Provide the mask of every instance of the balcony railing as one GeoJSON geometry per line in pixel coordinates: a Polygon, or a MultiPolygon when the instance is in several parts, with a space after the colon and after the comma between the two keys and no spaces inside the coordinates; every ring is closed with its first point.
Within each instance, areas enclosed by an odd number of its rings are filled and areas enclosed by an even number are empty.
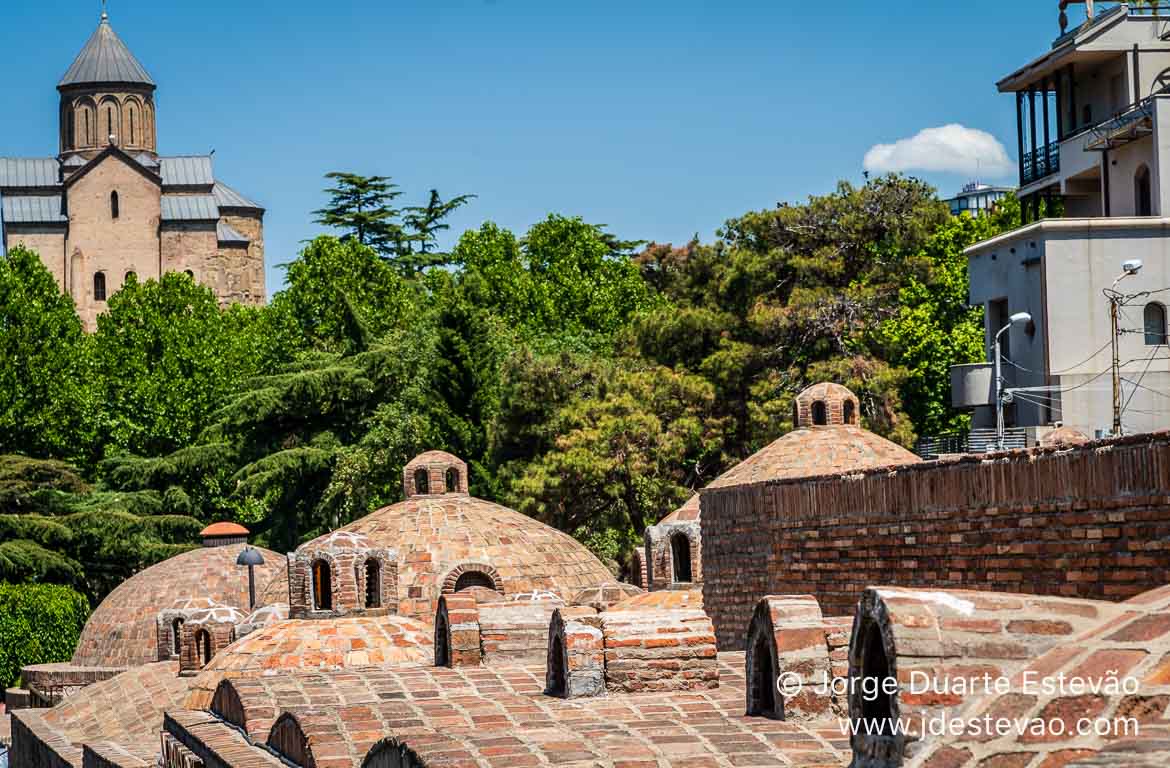
{"type": "Polygon", "coordinates": [[[1035,151],[1025,153],[1023,159],[1023,171],[1021,177],[1021,186],[1025,186],[1041,179],[1059,172],[1060,168],[1060,148],[1058,142],[1053,142],[1035,151]]]}
{"type": "MultiPolygon", "coordinates": [[[[947,454],[978,454],[996,451],[997,438],[995,429],[985,428],[968,430],[936,435],[919,437],[914,452],[924,459],[931,460],[947,454]]],[[[1004,434],[1004,445],[1006,449],[1022,449],[1028,446],[1027,429],[1020,427],[1007,427],[1004,434]]]]}

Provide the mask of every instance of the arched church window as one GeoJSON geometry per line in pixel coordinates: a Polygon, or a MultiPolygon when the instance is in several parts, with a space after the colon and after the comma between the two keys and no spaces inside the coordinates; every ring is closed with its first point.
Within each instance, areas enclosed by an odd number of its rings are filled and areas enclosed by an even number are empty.
{"type": "Polygon", "coordinates": [[[111,215],[112,219],[118,219],[120,216],[120,212],[119,197],[117,191],[112,191],[110,195],[110,201],[111,215]]]}
{"type": "Polygon", "coordinates": [[[115,139],[114,116],[113,107],[107,107],[108,130],[109,130],[108,138],[110,143],[113,144],[115,139]]]}
{"type": "Polygon", "coordinates": [[[106,278],[104,272],[99,272],[94,273],[93,282],[94,301],[106,301],[106,278]]]}
{"type": "Polygon", "coordinates": [[[1145,342],[1146,346],[1158,346],[1167,344],[1167,317],[1166,308],[1158,302],[1151,302],[1145,305],[1143,313],[1145,342]]]}

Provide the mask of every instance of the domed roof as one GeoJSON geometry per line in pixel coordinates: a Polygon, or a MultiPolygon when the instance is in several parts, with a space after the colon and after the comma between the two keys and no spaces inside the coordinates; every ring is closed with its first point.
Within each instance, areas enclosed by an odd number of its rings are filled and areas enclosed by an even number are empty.
{"type": "MultiPolygon", "coordinates": [[[[132,576],[110,593],[91,615],[82,632],[72,663],[79,666],[130,667],[158,661],[157,614],[181,601],[204,599],[228,606],[247,608],[248,600],[248,569],[236,565],[237,558],[246,545],[241,543],[222,547],[207,547],[191,550],[154,565],[132,576]]],[[[287,571],[285,558],[271,551],[259,549],[266,562],[255,568],[258,584],[276,578],[285,578],[284,590],[287,595],[287,571]]]]}
{"type": "Polygon", "coordinates": [[[1090,438],[1078,430],[1065,426],[1061,426],[1048,432],[1040,438],[1039,443],[1042,447],[1071,447],[1085,444],[1090,442],[1090,438]]]}
{"type": "Polygon", "coordinates": [[[700,518],[700,495],[695,492],[683,505],[676,509],[659,521],[659,524],[677,522],[687,522],[698,521],[700,518]]]}
{"type": "MultiPolygon", "coordinates": [[[[424,494],[411,486],[409,470],[405,474],[407,498],[342,527],[340,531],[365,535],[374,547],[392,549],[397,555],[399,613],[432,622],[440,592],[455,589],[456,584],[494,588],[506,597],[519,592],[547,590],[567,599],[581,589],[614,580],[612,575],[587,548],[568,535],[527,516],[497,504],[469,496],[464,491],[424,494]]],[[[426,452],[406,466],[425,466],[435,478],[442,467],[458,470],[465,465],[457,458],[442,452],[426,452]]],[[[306,551],[316,549],[334,534],[329,534],[298,548],[306,551]]]]}
{"type": "Polygon", "coordinates": [[[247,528],[232,522],[217,522],[207,526],[200,533],[200,537],[248,536],[249,532],[247,528]]]}
{"type": "Polygon", "coordinates": [[[59,83],[59,87],[102,83],[107,84],[132,84],[154,87],[154,81],[114,31],[109,22],[107,14],[103,12],[99,25],[59,83]]]}
{"type": "Polygon", "coordinates": [[[839,473],[862,469],[918,463],[922,459],[903,447],[857,426],[840,425],[838,426],[799,428],[789,432],[721,475],[706,488],[718,488],[774,480],[839,473]]]}
{"type": "Polygon", "coordinates": [[[389,667],[433,664],[433,630],[423,623],[404,616],[391,615],[377,617],[367,616],[334,618],[327,621],[289,619],[259,628],[220,651],[196,678],[186,708],[196,709],[207,707],[220,680],[282,675],[287,673],[375,666],[389,667]]]}

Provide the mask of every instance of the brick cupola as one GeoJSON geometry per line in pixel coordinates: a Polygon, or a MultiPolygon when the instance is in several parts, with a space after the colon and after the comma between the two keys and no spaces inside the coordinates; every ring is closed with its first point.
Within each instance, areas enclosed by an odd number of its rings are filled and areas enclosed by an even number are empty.
{"type": "Polygon", "coordinates": [[[416,457],[404,466],[404,492],[407,499],[418,496],[431,496],[449,494],[468,495],[467,466],[465,462],[452,454],[442,451],[427,451],[416,457]]]}
{"type": "Polygon", "coordinates": [[[824,382],[808,387],[796,396],[794,408],[794,426],[798,428],[850,425],[856,426],[859,422],[859,399],[847,387],[829,382],[824,382]]]}

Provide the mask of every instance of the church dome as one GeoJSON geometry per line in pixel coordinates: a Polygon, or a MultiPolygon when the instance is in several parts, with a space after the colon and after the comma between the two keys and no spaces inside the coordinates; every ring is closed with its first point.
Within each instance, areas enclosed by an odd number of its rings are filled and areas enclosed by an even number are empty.
{"type": "MultiPolygon", "coordinates": [[[[156,564],[132,576],[111,592],[91,614],[82,632],[72,663],[77,666],[100,667],[131,667],[159,661],[157,618],[160,612],[187,601],[206,601],[246,610],[249,601],[247,568],[235,564],[246,543],[226,546],[204,547],[186,552],[156,564]]],[[[253,547],[262,554],[265,563],[255,568],[257,582],[261,584],[286,574],[286,559],[274,552],[253,547]]]]}
{"type": "MultiPolygon", "coordinates": [[[[397,613],[432,622],[440,594],[480,587],[502,593],[505,598],[520,592],[549,591],[566,600],[584,588],[612,581],[612,573],[584,546],[566,534],[514,510],[468,495],[466,488],[466,464],[450,454],[432,450],[407,463],[404,473],[405,500],[378,510],[339,529],[340,533],[361,534],[365,545],[387,553],[396,565],[397,613]]],[[[298,547],[297,554],[326,550],[332,533],[298,547]]],[[[346,578],[354,569],[345,567],[346,578]]]]}
{"type": "Polygon", "coordinates": [[[148,73],[114,31],[104,11],[100,23],[59,83],[58,88],[100,84],[127,84],[153,88],[155,84],[148,73]]]}

